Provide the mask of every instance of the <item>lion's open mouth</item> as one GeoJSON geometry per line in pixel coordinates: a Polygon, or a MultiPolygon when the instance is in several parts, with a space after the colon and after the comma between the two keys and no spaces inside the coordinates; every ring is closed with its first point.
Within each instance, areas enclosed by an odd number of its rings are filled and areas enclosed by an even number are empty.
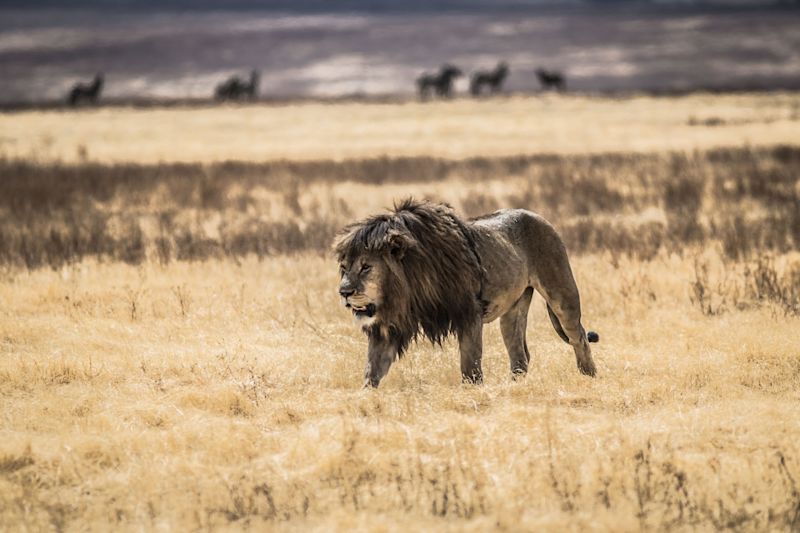
{"type": "Polygon", "coordinates": [[[365,306],[358,306],[347,303],[346,307],[350,308],[353,313],[356,317],[366,317],[370,318],[375,315],[376,307],[373,303],[368,304],[365,306]]]}

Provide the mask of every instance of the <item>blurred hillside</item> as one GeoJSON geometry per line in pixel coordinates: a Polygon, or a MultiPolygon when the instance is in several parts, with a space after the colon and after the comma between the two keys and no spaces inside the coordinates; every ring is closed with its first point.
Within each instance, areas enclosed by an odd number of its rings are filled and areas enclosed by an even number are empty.
{"type": "Polygon", "coordinates": [[[246,76],[252,68],[261,71],[260,96],[265,98],[397,95],[413,95],[415,77],[446,62],[456,63],[467,75],[456,82],[456,93],[465,94],[470,73],[506,60],[512,69],[504,90],[528,93],[540,90],[535,70],[542,67],[564,73],[568,91],[632,91],[683,92],[697,90],[763,90],[800,89],[800,10],[788,5],[665,4],[608,2],[545,4],[513,2],[452,1],[424,3],[308,2],[191,2],[176,0],[164,3],[103,0],[79,3],[80,10],[42,1],[24,6],[3,2],[0,13],[0,102],[63,102],[74,83],[89,80],[99,71],[107,75],[102,98],[210,98],[216,85],[232,75],[246,76]]]}

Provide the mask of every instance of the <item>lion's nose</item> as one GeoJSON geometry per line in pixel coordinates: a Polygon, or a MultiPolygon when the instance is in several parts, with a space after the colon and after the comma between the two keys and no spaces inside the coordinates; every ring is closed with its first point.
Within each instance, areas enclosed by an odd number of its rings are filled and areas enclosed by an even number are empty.
{"type": "Polygon", "coordinates": [[[355,290],[347,288],[340,288],[339,292],[342,297],[347,298],[351,296],[355,293],[355,290]]]}

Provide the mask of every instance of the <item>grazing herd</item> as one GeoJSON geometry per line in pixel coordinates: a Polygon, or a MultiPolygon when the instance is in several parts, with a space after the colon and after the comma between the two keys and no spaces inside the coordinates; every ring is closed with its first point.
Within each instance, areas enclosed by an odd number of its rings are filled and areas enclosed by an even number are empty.
{"type": "MultiPolygon", "coordinates": [[[[454,80],[464,75],[462,70],[452,64],[444,63],[436,73],[425,72],[416,79],[416,84],[419,96],[423,100],[427,99],[432,95],[447,98],[452,97],[454,80]]],[[[501,61],[491,70],[478,70],[473,73],[470,79],[469,90],[470,94],[476,97],[488,94],[493,95],[500,92],[510,72],[509,66],[505,61],[501,61]]],[[[566,91],[566,81],[563,73],[556,71],[550,71],[539,68],[535,72],[541,86],[542,90],[549,90],[566,91]]]]}
{"type": "MultiPolygon", "coordinates": [[[[456,79],[464,75],[461,69],[449,63],[444,63],[437,72],[421,74],[416,80],[416,87],[420,98],[425,100],[431,97],[450,98],[453,94],[453,86],[456,79]]],[[[215,87],[214,98],[218,101],[231,101],[254,100],[258,97],[260,76],[258,71],[252,70],[248,79],[233,76],[215,87]]],[[[469,93],[477,98],[483,95],[493,95],[501,91],[504,83],[510,72],[508,64],[501,60],[493,70],[477,70],[470,76],[469,93]]],[[[97,104],[104,86],[104,76],[99,72],[90,83],[76,83],[70,90],[67,97],[68,104],[73,107],[84,104],[91,105],[97,104]]],[[[541,69],[535,71],[537,77],[543,90],[553,89],[559,91],[566,91],[565,76],[560,72],[541,69]]]]}

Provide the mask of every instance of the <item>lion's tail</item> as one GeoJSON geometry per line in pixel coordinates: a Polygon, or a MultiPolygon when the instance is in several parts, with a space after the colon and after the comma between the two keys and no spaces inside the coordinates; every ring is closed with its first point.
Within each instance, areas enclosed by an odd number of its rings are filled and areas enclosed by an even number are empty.
{"type": "MultiPolygon", "coordinates": [[[[569,339],[565,333],[557,317],[548,303],[547,309],[551,322],[555,330],[559,336],[564,342],[569,343],[569,339]]],[[[599,341],[599,334],[593,331],[587,331],[587,342],[595,343],[599,341]]]]}

